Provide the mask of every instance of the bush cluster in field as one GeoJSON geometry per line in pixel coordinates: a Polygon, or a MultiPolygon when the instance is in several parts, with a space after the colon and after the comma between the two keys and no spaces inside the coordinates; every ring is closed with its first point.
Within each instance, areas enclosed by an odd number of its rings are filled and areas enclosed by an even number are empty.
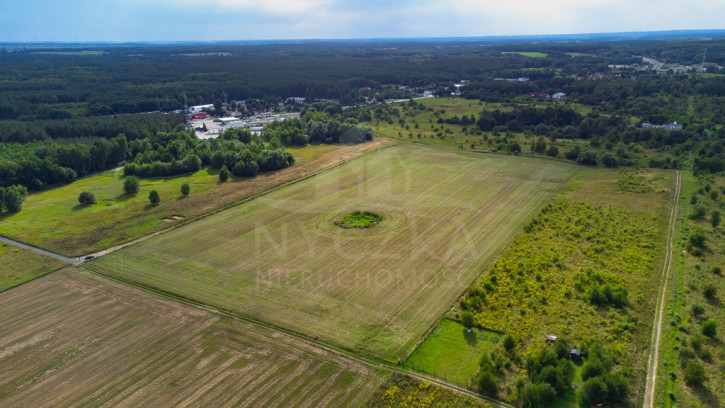
{"type": "MultiPolygon", "coordinates": [[[[622,352],[631,348],[632,339],[638,332],[638,324],[645,310],[643,290],[651,292],[656,276],[657,243],[661,240],[657,225],[657,216],[653,213],[640,213],[600,207],[559,199],[543,208],[524,228],[524,232],[517,237],[483,278],[471,287],[459,303],[460,310],[472,312],[477,326],[503,331],[517,340],[517,349],[529,355],[540,348],[545,335],[567,336],[575,343],[605,342],[624,373],[631,373],[631,354],[622,352]]],[[[522,361],[518,361],[519,370],[526,368],[522,361]]],[[[518,394],[513,389],[509,389],[510,395],[518,394]]]]}
{"type": "Polygon", "coordinates": [[[356,211],[346,215],[340,220],[335,223],[337,225],[343,228],[370,228],[380,223],[383,219],[383,217],[373,212],[367,211],[356,211]]]}

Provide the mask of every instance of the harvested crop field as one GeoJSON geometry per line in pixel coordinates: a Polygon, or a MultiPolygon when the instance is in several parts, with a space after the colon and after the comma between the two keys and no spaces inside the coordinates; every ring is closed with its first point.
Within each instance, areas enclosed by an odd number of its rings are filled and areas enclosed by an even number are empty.
{"type": "Polygon", "coordinates": [[[87,268],[190,298],[357,352],[394,361],[409,354],[422,336],[447,310],[534,213],[575,174],[575,167],[561,162],[452,151],[408,144],[395,146],[362,157],[308,179],[260,197],[252,201],[194,222],[90,262],[87,268]],[[334,223],[352,211],[373,211],[384,219],[374,227],[362,229],[342,229],[334,223]]]}
{"type": "Polygon", "coordinates": [[[383,381],[382,375],[368,368],[279,333],[157,297],[72,268],[68,268],[0,294],[0,392],[0,407],[105,406],[359,406],[365,404],[383,381]]]}

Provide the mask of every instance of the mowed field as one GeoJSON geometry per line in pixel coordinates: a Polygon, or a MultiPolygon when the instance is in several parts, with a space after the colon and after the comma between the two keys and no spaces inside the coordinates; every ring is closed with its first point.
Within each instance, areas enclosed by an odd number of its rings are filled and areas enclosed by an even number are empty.
{"type": "Polygon", "coordinates": [[[209,407],[262,406],[361,406],[367,402],[384,380],[380,373],[282,334],[171,301],[111,282],[77,269],[68,268],[0,294],[0,406],[11,407],[110,406],[204,406],[209,407]]]}
{"type": "Polygon", "coordinates": [[[573,165],[553,161],[461,152],[407,144],[392,147],[362,157],[310,178],[92,261],[85,266],[96,271],[180,295],[351,350],[391,361],[406,357],[426,331],[442,316],[524,224],[577,171],[573,165]],[[334,224],[346,214],[356,210],[371,210],[385,217],[381,224],[369,229],[343,229],[334,224]]]}

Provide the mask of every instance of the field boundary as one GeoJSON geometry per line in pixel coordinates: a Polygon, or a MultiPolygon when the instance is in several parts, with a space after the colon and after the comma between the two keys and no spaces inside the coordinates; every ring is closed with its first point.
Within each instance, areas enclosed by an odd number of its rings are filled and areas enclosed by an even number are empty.
{"type": "Polygon", "coordinates": [[[462,394],[474,399],[507,408],[515,408],[513,405],[478,394],[464,387],[449,383],[429,375],[409,370],[372,356],[359,355],[343,347],[336,346],[320,341],[298,332],[217,307],[148,285],[109,275],[85,268],[82,264],[78,266],[87,272],[111,281],[143,291],[169,300],[198,308],[206,311],[242,321],[260,327],[275,331],[324,350],[334,354],[362,364],[378,371],[404,374],[422,381],[426,381],[462,394]]]}
{"type": "Polygon", "coordinates": [[[667,230],[665,256],[661,273],[659,302],[655,311],[652,332],[652,338],[650,344],[650,351],[647,369],[647,376],[643,406],[645,408],[654,408],[654,403],[657,371],[658,367],[660,339],[668,285],[674,250],[674,244],[673,240],[677,218],[677,211],[679,204],[682,180],[680,171],[678,171],[676,176],[675,189],[672,200],[673,203],[670,212],[669,224],[667,230]]]}
{"type": "MultiPolygon", "coordinates": [[[[519,231],[506,242],[502,248],[490,262],[484,266],[482,272],[476,276],[474,280],[467,285],[460,293],[457,297],[457,303],[467,292],[483,275],[488,267],[501,258],[504,252],[509,246],[521,233],[523,224],[519,231]]],[[[455,303],[433,323],[425,332],[425,333],[414,346],[411,352],[406,355],[403,359],[403,363],[409,359],[421,345],[430,335],[440,321],[445,318],[455,321],[458,321],[447,316],[457,304],[455,303]]],[[[553,201],[556,197],[571,180],[581,171],[581,167],[572,163],[561,160],[549,159],[557,162],[568,163],[574,166],[576,170],[562,186],[562,188],[548,200],[541,205],[537,212],[553,201]]],[[[499,333],[505,336],[505,332],[494,330],[489,328],[481,327],[482,329],[499,333]]],[[[453,150],[453,149],[442,146],[428,145],[421,145],[428,147],[436,147],[453,150]]],[[[472,152],[470,153],[491,154],[500,155],[496,153],[482,152],[472,152]]],[[[539,158],[534,156],[523,156],[529,158],[539,158]]],[[[512,156],[510,155],[505,155],[501,154],[501,156],[512,156]]],[[[410,144],[415,142],[406,142],[410,144]]],[[[531,218],[529,216],[527,223],[531,218]]]]}

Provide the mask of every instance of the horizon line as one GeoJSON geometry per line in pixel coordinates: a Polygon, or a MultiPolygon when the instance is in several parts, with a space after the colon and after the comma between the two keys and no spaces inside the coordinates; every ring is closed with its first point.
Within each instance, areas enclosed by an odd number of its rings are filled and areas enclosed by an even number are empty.
{"type": "Polygon", "coordinates": [[[22,44],[41,45],[81,45],[85,44],[96,45],[153,44],[157,45],[180,44],[203,44],[276,43],[349,42],[372,42],[379,41],[390,42],[399,41],[403,42],[416,41],[466,41],[499,40],[509,39],[514,40],[537,39],[570,38],[583,37],[591,39],[597,39],[591,37],[620,36],[632,36],[634,40],[641,36],[664,35],[686,37],[690,34],[720,34],[725,36],[725,29],[687,29],[683,30],[628,31],[580,33],[538,34],[517,34],[473,36],[458,36],[410,37],[388,37],[310,38],[244,39],[222,40],[129,40],[121,41],[95,40],[61,41],[48,40],[42,41],[0,41],[0,45],[18,45],[22,44]]]}

